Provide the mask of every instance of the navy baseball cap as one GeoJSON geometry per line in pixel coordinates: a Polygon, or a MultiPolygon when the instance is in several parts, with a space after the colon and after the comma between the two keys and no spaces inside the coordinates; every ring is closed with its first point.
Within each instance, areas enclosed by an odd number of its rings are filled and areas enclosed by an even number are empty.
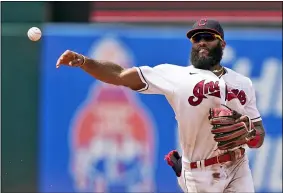
{"type": "Polygon", "coordinates": [[[189,39],[195,34],[199,32],[211,32],[220,35],[220,36],[224,41],[224,33],[223,29],[218,21],[214,20],[204,19],[200,19],[200,20],[194,23],[191,30],[187,32],[187,36],[189,39]]]}

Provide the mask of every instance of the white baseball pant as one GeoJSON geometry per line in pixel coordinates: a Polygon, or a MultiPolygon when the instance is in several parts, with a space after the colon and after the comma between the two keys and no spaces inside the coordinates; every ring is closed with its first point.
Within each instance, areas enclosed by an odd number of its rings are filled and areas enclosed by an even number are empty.
{"type": "Polygon", "coordinates": [[[228,193],[251,193],[255,192],[253,182],[252,176],[247,155],[245,154],[243,157],[235,161],[203,167],[194,169],[190,169],[189,164],[184,162],[182,168],[182,175],[178,178],[178,182],[183,192],[204,193],[221,193],[219,192],[228,193]]]}

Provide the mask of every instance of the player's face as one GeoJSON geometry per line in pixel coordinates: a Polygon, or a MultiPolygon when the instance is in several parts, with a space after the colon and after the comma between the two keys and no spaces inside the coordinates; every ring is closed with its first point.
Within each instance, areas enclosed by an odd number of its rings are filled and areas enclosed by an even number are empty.
{"type": "Polygon", "coordinates": [[[221,41],[218,37],[213,34],[209,33],[201,33],[197,34],[191,38],[192,44],[191,56],[190,59],[193,66],[200,69],[205,69],[207,70],[219,63],[221,61],[223,53],[223,49],[225,45],[224,41],[221,41]]]}

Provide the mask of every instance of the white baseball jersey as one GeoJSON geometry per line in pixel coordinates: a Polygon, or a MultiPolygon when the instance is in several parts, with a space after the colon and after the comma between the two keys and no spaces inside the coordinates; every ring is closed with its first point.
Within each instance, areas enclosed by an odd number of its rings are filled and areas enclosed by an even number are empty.
{"type": "Polygon", "coordinates": [[[222,103],[232,107],[236,110],[243,112],[251,118],[256,121],[260,120],[260,115],[256,107],[256,102],[255,93],[250,79],[239,74],[230,69],[226,68],[226,74],[219,78],[212,71],[198,69],[191,65],[186,67],[169,64],[161,64],[154,67],[145,66],[137,67],[141,80],[147,85],[142,89],[137,91],[146,94],[160,94],[165,96],[175,113],[175,117],[178,123],[180,144],[182,151],[183,161],[190,162],[205,159],[220,153],[215,151],[217,145],[210,131],[211,127],[208,118],[210,108],[220,107],[222,103]],[[238,101],[234,103],[231,101],[238,101]]]}

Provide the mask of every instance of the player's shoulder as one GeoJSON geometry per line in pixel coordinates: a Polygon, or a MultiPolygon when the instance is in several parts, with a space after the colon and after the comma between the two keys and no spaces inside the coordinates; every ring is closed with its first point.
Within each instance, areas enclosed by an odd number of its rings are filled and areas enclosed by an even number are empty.
{"type": "Polygon", "coordinates": [[[182,70],[186,68],[189,68],[187,67],[186,67],[174,64],[164,63],[165,64],[160,64],[153,67],[154,69],[167,70],[167,71],[174,70],[182,70]]]}
{"type": "Polygon", "coordinates": [[[186,67],[174,64],[164,63],[160,64],[150,67],[151,66],[144,66],[138,67],[142,70],[148,70],[152,71],[151,70],[157,73],[164,73],[168,74],[166,73],[182,72],[186,67]]]}
{"type": "Polygon", "coordinates": [[[252,82],[250,78],[233,70],[229,68],[225,67],[225,69],[227,72],[227,76],[235,82],[236,82],[243,85],[251,86],[252,84],[252,82]]]}

